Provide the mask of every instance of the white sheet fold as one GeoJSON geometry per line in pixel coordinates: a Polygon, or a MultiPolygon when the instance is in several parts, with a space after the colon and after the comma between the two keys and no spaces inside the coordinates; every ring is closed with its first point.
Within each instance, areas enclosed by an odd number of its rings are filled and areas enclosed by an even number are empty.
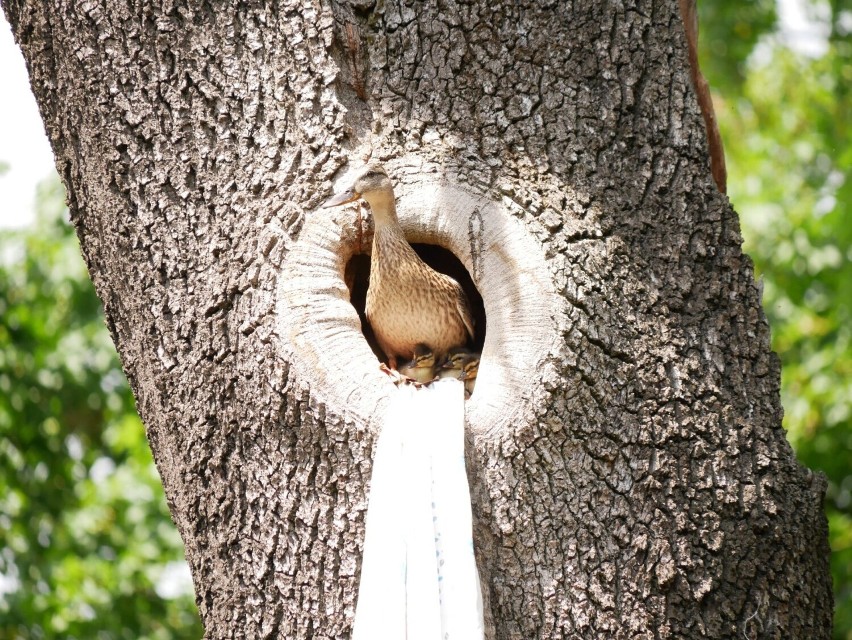
{"type": "Polygon", "coordinates": [[[420,390],[409,386],[399,388],[391,404],[377,446],[371,483],[360,584],[352,640],[483,640],[483,617],[480,584],[473,551],[470,495],[464,463],[464,392],[462,383],[455,380],[442,380],[420,390]]]}

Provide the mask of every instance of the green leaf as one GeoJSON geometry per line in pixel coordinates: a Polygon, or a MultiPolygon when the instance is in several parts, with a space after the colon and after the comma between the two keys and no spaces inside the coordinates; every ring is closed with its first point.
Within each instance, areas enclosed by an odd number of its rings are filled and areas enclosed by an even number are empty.
{"type": "Polygon", "coordinates": [[[197,639],[203,635],[191,592],[184,589],[178,596],[158,585],[167,568],[184,565],[182,543],[169,517],[161,485],[132,398],[104,324],[100,304],[89,281],[64,204],[64,192],[56,176],[38,187],[36,227],[22,231],[0,231],[0,446],[0,585],[0,638],[197,639]]]}

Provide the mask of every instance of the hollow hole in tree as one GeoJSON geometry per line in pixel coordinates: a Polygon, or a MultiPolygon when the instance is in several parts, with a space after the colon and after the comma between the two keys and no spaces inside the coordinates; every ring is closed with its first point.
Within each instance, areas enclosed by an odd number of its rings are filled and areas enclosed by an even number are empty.
{"type": "MultiPolygon", "coordinates": [[[[441,246],[422,243],[415,243],[411,246],[424,262],[434,269],[455,279],[462,287],[470,303],[474,322],[474,340],[466,346],[477,352],[481,352],[484,344],[486,331],[486,319],[483,300],[462,262],[449,250],[441,246]]],[[[345,267],[345,282],[350,291],[350,300],[358,313],[364,335],[373,352],[379,360],[387,362],[386,356],[379,347],[372,329],[365,315],[366,296],[370,272],[370,256],[363,254],[354,254],[345,267]]],[[[428,313],[428,309],[424,309],[424,313],[428,313]]]]}

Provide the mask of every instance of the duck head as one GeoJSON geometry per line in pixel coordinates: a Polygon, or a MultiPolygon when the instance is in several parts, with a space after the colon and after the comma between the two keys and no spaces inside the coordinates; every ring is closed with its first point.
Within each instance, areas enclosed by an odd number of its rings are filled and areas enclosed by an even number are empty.
{"type": "Polygon", "coordinates": [[[349,188],[337,194],[323,204],[323,208],[337,206],[362,199],[368,204],[375,217],[382,218],[387,215],[395,216],[394,194],[392,184],[384,168],[379,163],[371,163],[366,166],[357,176],[349,188]]]}

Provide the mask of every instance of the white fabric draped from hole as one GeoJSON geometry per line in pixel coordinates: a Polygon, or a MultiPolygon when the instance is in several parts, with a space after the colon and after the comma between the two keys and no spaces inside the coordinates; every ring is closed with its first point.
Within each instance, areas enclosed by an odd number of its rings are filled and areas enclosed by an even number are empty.
{"type": "Polygon", "coordinates": [[[379,438],[374,461],[369,500],[360,584],[352,640],[483,640],[483,609],[479,578],[473,553],[470,495],[464,463],[464,385],[456,380],[440,380],[420,390],[406,384],[395,393],[379,438]]]}

